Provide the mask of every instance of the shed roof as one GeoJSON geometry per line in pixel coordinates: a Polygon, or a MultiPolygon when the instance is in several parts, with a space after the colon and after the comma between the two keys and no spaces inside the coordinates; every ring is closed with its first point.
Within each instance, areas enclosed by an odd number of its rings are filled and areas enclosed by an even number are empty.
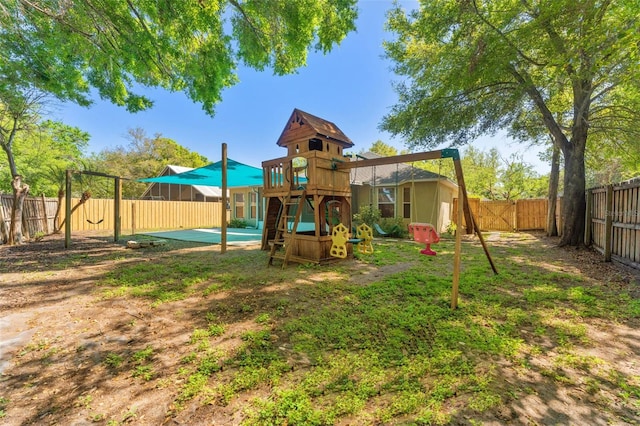
{"type": "MultiPolygon", "coordinates": [[[[222,192],[221,188],[217,186],[195,185],[191,185],[195,191],[201,193],[204,197],[221,198],[222,196],[222,192]]],[[[170,176],[175,175],[193,170],[195,168],[173,165],[167,165],[159,175],[159,177],[164,176],[170,176]]],[[[153,182],[145,191],[143,195],[144,197],[156,183],[162,183],[160,182],[153,182]]],[[[179,183],[172,183],[175,184],[181,184],[179,183]]]]}
{"type": "MultiPolygon", "coordinates": [[[[373,185],[377,186],[402,184],[407,182],[440,180],[455,185],[455,183],[450,180],[445,176],[403,163],[381,165],[364,167],[358,167],[351,169],[351,182],[355,185],[373,185]]],[[[357,154],[364,159],[370,159],[381,158],[381,155],[371,152],[357,154]]]]}
{"type": "Polygon", "coordinates": [[[339,142],[346,147],[352,147],[354,144],[334,123],[316,116],[295,108],[277,142],[278,146],[285,146],[287,142],[285,140],[288,133],[301,127],[308,126],[315,134],[326,137],[335,141],[339,142]]]}

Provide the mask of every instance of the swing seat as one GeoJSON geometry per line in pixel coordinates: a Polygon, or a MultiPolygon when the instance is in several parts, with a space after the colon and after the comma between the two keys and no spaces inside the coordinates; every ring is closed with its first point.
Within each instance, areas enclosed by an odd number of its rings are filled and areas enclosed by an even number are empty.
{"type": "Polygon", "coordinates": [[[408,225],[409,233],[413,234],[413,237],[416,242],[424,243],[427,246],[419,252],[425,255],[435,256],[436,252],[431,249],[430,245],[439,242],[440,238],[433,225],[426,223],[412,223],[408,225]]]}
{"type": "Polygon", "coordinates": [[[373,239],[373,234],[372,229],[364,223],[356,228],[356,238],[349,238],[348,228],[341,223],[333,227],[331,238],[332,238],[332,246],[330,250],[330,255],[334,257],[346,258],[348,253],[347,244],[357,244],[360,253],[367,254],[373,253],[373,247],[371,242],[373,239]]]}
{"type": "Polygon", "coordinates": [[[332,234],[332,245],[330,251],[330,255],[334,257],[343,258],[347,258],[347,249],[346,245],[349,240],[348,230],[341,222],[339,224],[333,227],[332,234]]]}
{"type": "Polygon", "coordinates": [[[374,252],[372,243],[373,237],[373,232],[371,228],[367,224],[363,223],[357,227],[356,235],[358,240],[358,248],[361,254],[371,254],[374,252]]]}

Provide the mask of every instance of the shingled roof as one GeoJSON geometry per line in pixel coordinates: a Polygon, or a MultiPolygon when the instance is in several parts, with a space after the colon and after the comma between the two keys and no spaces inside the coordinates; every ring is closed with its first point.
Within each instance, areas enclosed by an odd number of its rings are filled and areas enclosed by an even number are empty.
{"type": "MultiPolygon", "coordinates": [[[[374,184],[374,186],[403,184],[407,182],[439,180],[444,180],[455,184],[445,176],[409,165],[405,163],[392,164],[364,167],[356,167],[351,170],[351,182],[356,185],[374,184]]],[[[357,154],[364,159],[370,159],[381,158],[381,155],[371,152],[367,152],[362,154],[357,154]]]]}
{"type": "Polygon", "coordinates": [[[354,144],[334,123],[303,111],[296,108],[293,112],[277,142],[279,146],[285,145],[284,141],[285,135],[295,127],[308,126],[317,134],[342,143],[346,147],[352,147],[354,144]]]}

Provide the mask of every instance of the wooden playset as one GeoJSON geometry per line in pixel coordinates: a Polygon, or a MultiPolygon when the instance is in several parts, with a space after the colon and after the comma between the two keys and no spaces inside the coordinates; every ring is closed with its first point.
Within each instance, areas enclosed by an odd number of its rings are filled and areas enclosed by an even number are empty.
{"type": "Polygon", "coordinates": [[[332,255],[332,234],[335,226],[342,224],[347,230],[351,229],[351,195],[349,170],[337,170],[335,162],[348,161],[343,156],[343,151],[353,146],[353,142],[334,124],[295,108],[276,144],[287,149],[287,156],[263,162],[265,207],[266,212],[262,240],[262,249],[270,251],[269,264],[275,259],[281,259],[284,267],[290,260],[300,263],[322,263],[350,256],[353,250],[352,244],[345,244],[345,251],[339,256],[332,255]],[[299,229],[304,214],[313,217],[313,229],[299,229]]]}
{"type": "MultiPolygon", "coordinates": [[[[273,264],[273,259],[281,259],[283,267],[290,261],[301,263],[323,263],[347,258],[353,254],[353,245],[358,244],[362,252],[372,252],[372,230],[358,229],[355,237],[348,231],[352,229],[350,173],[351,168],[448,158],[452,159],[456,173],[459,200],[456,223],[463,224],[462,215],[466,233],[476,233],[494,272],[497,273],[481,233],[476,227],[469,206],[458,149],[447,149],[362,160],[353,162],[343,155],[345,149],[351,148],[354,144],[335,124],[295,108],[277,142],[279,146],[287,149],[287,156],[263,162],[265,207],[266,211],[262,239],[262,250],[269,250],[269,265],[273,264]],[[314,227],[303,227],[299,225],[312,222],[314,227]],[[302,220],[305,215],[313,220],[302,220]]],[[[454,261],[454,289],[455,297],[451,300],[457,300],[457,286],[459,271],[461,239],[458,231],[456,238],[454,261]]],[[[424,227],[419,229],[418,240],[426,244],[423,254],[433,254],[429,245],[437,238],[424,227]]]]}

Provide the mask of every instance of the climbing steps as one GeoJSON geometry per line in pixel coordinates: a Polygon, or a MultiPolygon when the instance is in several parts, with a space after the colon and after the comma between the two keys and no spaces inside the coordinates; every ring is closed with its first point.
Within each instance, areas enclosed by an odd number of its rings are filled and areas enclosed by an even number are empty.
{"type": "Polygon", "coordinates": [[[271,245],[268,264],[273,266],[273,259],[281,259],[283,268],[287,266],[289,260],[292,260],[292,250],[293,244],[306,198],[306,189],[294,194],[290,191],[287,195],[283,197],[282,203],[278,217],[276,221],[276,230],[274,239],[271,241],[271,245]],[[292,207],[295,207],[295,211],[292,215],[292,207]],[[288,227],[291,222],[291,228],[288,227]]]}

